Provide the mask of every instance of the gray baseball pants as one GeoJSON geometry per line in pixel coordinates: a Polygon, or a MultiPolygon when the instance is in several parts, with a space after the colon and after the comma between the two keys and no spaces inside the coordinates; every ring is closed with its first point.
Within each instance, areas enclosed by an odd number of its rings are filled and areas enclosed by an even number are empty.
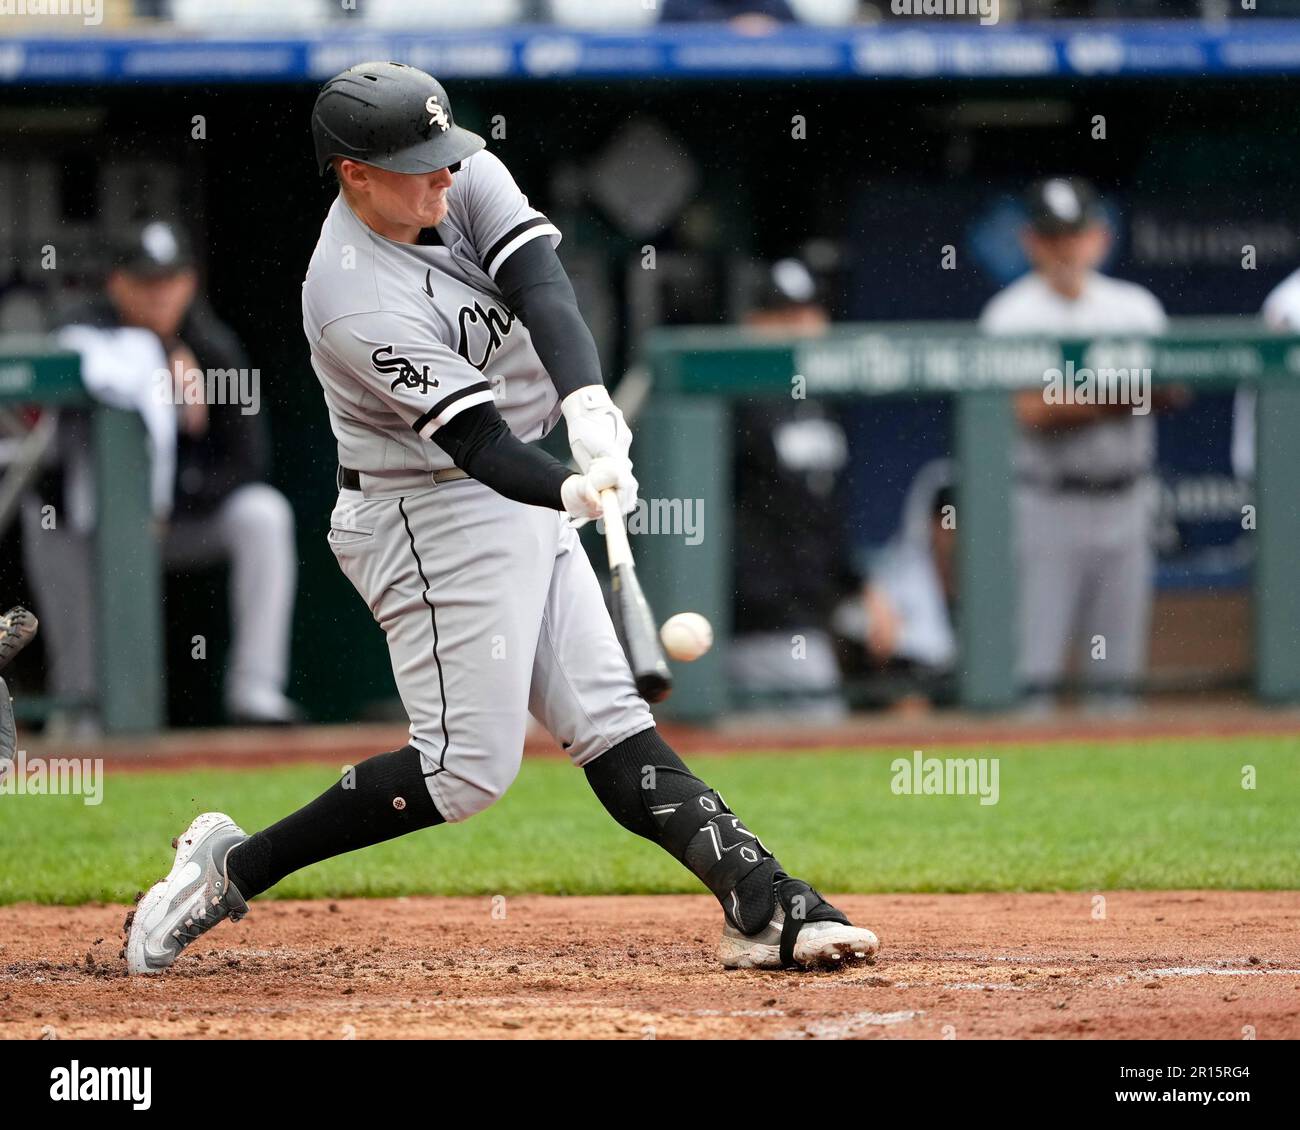
{"type": "Polygon", "coordinates": [[[1084,684],[1099,689],[1123,689],[1140,679],[1146,668],[1154,576],[1149,494],[1143,482],[1113,494],[1070,493],[1022,483],[1015,492],[1018,555],[1020,675],[1024,686],[1037,690],[1054,687],[1066,674],[1072,642],[1078,648],[1078,672],[1084,684]]]}
{"type": "Polygon", "coordinates": [[[410,721],[411,743],[420,751],[430,794],[447,821],[462,821],[501,798],[518,773],[530,710],[579,767],[655,723],[636,687],[592,568],[575,530],[559,512],[514,502],[469,478],[429,485],[427,477],[402,487],[365,475],[362,491],[340,489],[327,539],[340,565],[386,634],[395,681],[410,721]]]}

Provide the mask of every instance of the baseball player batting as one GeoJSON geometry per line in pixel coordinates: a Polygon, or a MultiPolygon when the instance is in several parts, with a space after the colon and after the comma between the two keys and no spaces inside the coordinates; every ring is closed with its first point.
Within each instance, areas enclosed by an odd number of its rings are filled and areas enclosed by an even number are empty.
{"type": "Polygon", "coordinates": [[[802,881],[787,874],[769,850],[661,738],[634,679],[574,525],[602,515],[601,491],[615,490],[624,514],[637,504],[628,427],[604,387],[595,346],[555,249],[561,234],[527,199],[482,138],[455,124],[446,91],[429,74],[394,62],[353,66],[324,85],[311,121],[318,165],[340,185],[303,282],[304,327],[339,449],[338,496],[328,537],[333,554],[386,635],[396,682],[411,723],[409,745],[368,759],[310,804],[250,837],[224,813],[204,813],[178,839],[173,871],[146,894],[128,922],[127,963],[132,973],[155,973],[172,965],[187,945],[292,872],[321,860],[435,825],[466,820],[503,796],[519,769],[530,709],[584,772],[599,800],[623,827],[664,847],[720,899],[725,917],[719,957],[726,968],[805,968],[872,959],[880,943],[802,881]],[[563,415],[578,473],[533,446],[563,415]]]}

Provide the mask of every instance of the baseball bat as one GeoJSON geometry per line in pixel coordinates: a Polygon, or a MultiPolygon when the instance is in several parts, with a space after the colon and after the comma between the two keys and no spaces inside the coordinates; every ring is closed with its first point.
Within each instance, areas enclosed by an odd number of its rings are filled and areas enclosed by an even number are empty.
{"type": "Polygon", "coordinates": [[[638,580],[616,489],[606,489],[601,492],[605,538],[611,577],[611,614],[618,638],[628,658],[638,691],[647,702],[656,703],[668,698],[672,685],[672,677],[664,655],[653,615],[638,580]]]}

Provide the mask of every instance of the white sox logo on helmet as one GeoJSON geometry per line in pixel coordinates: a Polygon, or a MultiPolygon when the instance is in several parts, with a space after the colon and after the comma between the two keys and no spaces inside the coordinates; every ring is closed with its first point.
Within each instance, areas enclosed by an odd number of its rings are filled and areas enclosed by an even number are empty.
{"type": "Polygon", "coordinates": [[[450,126],[446,109],[439,103],[436,95],[430,95],[425,104],[425,110],[431,115],[429,125],[437,125],[441,132],[446,132],[450,126]]]}

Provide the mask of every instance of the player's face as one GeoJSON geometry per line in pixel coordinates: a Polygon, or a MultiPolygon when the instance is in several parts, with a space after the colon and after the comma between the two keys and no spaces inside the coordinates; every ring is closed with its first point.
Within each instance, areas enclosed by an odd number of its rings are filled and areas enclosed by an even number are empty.
{"type": "Polygon", "coordinates": [[[124,325],[147,328],[163,339],[174,337],[194,299],[197,288],[197,275],[193,269],[187,268],[159,276],[138,275],[122,270],[115,271],[109,276],[107,287],[109,297],[124,325]]]}
{"type": "Polygon", "coordinates": [[[440,224],[447,214],[446,194],[453,182],[452,173],[446,168],[431,173],[409,174],[397,173],[371,166],[354,166],[361,173],[355,180],[354,188],[364,200],[366,209],[379,223],[377,230],[390,238],[404,238],[403,234],[440,224]]]}
{"type": "Polygon", "coordinates": [[[447,210],[446,193],[452,184],[452,175],[446,168],[432,173],[422,174],[400,174],[379,170],[380,176],[378,180],[379,195],[385,207],[391,208],[394,220],[404,217],[422,227],[434,226],[445,218],[447,210]]]}
{"type": "Polygon", "coordinates": [[[780,334],[805,335],[816,335],[825,331],[829,324],[829,316],[821,306],[807,302],[778,309],[752,311],[745,317],[745,324],[753,328],[780,334]]]}
{"type": "Polygon", "coordinates": [[[1062,290],[1076,287],[1085,274],[1099,266],[1104,259],[1109,246],[1109,232],[1103,225],[1096,225],[1080,232],[1046,235],[1031,230],[1026,233],[1025,246],[1032,265],[1062,290]]]}

